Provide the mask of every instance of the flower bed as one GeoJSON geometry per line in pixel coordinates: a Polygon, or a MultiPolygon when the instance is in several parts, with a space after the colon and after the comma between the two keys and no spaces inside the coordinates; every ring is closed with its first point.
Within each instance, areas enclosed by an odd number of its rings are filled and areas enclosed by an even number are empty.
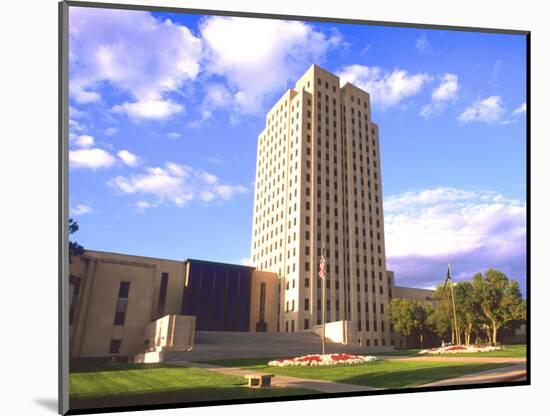
{"type": "Polygon", "coordinates": [[[429,349],[420,351],[419,354],[451,354],[470,353],[474,353],[487,352],[494,351],[502,349],[501,347],[485,345],[453,345],[444,347],[429,349]]]}
{"type": "Polygon", "coordinates": [[[286,359],[279,359],[268,362],[268,366],[277,366],[281,367],[292,366],[320,366],[341,365],[360,364],[375,361],[378,359],[373,356],[367,356],[353,355],[342,353],[337,354],[328,354],[322,355],[318,354],[314,354],[286,359]]]}

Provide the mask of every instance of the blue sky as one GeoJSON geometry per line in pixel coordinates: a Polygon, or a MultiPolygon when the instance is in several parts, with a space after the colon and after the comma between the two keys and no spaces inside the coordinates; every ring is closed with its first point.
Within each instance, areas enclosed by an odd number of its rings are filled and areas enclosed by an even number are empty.
{"type": "Polygon", "coordinates": [[[395,270],[397,284],[432,287],[441,280],[449,260],[458,279],[468,278],[475,272],[496,266],[524,285],[526,219],[525,36],[350,25],[92,9],[70,7],[70,213],[81,225],[76,239],[87,248],[174,259],[197,258],[237,263],[248,261],[250,247],[257,136],[265,124],[265,112],[313,62],[371,93],[373,120],[379,124],[388,268],[395,270]]]}

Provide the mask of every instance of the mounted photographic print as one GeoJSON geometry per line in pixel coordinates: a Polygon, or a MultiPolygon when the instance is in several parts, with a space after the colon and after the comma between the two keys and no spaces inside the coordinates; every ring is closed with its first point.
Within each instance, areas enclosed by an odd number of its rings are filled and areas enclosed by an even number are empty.
{"type": "Polygon", "coordinates": [[[77,2],[60,2],[60,318],[60,413],[69,414],[321,398],[529,384],[529,32],[400,23],[77,2]]]}

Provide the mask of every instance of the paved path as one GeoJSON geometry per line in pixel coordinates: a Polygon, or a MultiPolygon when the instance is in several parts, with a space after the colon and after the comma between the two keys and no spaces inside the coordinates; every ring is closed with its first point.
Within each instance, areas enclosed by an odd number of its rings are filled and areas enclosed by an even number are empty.
{"type": "Polygon", "coordinates": [[[377,356],[378,358],[386,360],[418,361],[443,362],[454,362],[477,363],[495,363],[502,364],[507,363],[514,364],[525,363],[527,359],[520,357],[478,357],[456,356],[449,356],[424,355],[420,356],[377,356]]]}
{"type": "Polygon", "coordinates": [[[515,365],[481,372],[444,380],[437,381],[419,386],[420,387],[425,387],[448,386],[454,385],[475,384],[517,381],[526,379],[526,368],[525,364],[517,364],[515,365]]]}
{"type": "MultiPolygon", "coordinates": [[[[378,388],[367,386],[340,383],[322,380],[313,380],[287,376],[280,375],[276,375],[272,379],[272,387],[301,388],[326,393],[336,393],[347,392],[368,391],[377,390],[378,388]]],[[[232,367],[223,367],[204,363],[188,362],[172,362],[169,364],[180,365],[186,367],[200,368],[228,375],[245,377],[245,375],[256,374],[262,374],[255,371],[232,367]]]]}
{"type": "MultiPolygon", "coordinates": [[[[506,367],[475,373],[425,384],[417,387],[427,387],[490,383],[522,380],[526,378],[526,358],[498,357],[440,357],[424,356],[412,357],[390,356],[379,356],[380,359],[412,361],[427,361],[485,363],[512,364],[506,367]]],[[[326,393],[335,393],[379,390],[380,388],[321,380],[314,380],[280,375],[276,375],[272,379],[272,387],[301,388],[326,393]]],[[[255,371],[233,367],[225,367],[202,363],[180,361],[182,362],[171,362],[171,364],[187,367],[200,368],[228,375],[243,377],[250,374],[262,374],[255,371]]]]}

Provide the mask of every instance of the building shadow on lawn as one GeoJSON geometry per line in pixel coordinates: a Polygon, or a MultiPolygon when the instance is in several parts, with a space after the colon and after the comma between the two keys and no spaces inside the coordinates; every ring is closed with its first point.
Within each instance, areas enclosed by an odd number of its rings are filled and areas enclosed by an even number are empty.
{"type": "Polygon", "coordinates": [[[244,400],[249,399],[255,399],[267,397],[277,397],[307,395],[317,394],[317,392],[301,389],[271,388],[255,389],[239,386],[234,387],[214,388],[191,388],[168,392],[127,395],[81,398],[70,398],[70,410],[77,410],[124,407],[131,406],[146,406],[165,405],[185,403],[206,402],[209,404],[216,404],[217,401],[222,401],[234,399],[244,400]]]}
{"type": "Polygon", "coordinates": [[[138,363],[122,363],[90,362],[83,361],[75,363],[71,363],[69,367],[69,374],[82,373],[88,373],[108,371],[121,371],[143,369],[170,368],[178,367],[178,366],[165,363],[150,363],[146,364],[138,363]]]}
{"type": "Polygon", "coordinates": [[[498,368],[506,367],[506,365],[500,364],[474,364],[470,365],[449,366],[418,368],[390,371],[374,371],[336,380],[335,381],[342,383],[361,385],[389,389],[393,389],[417,387],[428,383],[462,376],[498,368]]]}

